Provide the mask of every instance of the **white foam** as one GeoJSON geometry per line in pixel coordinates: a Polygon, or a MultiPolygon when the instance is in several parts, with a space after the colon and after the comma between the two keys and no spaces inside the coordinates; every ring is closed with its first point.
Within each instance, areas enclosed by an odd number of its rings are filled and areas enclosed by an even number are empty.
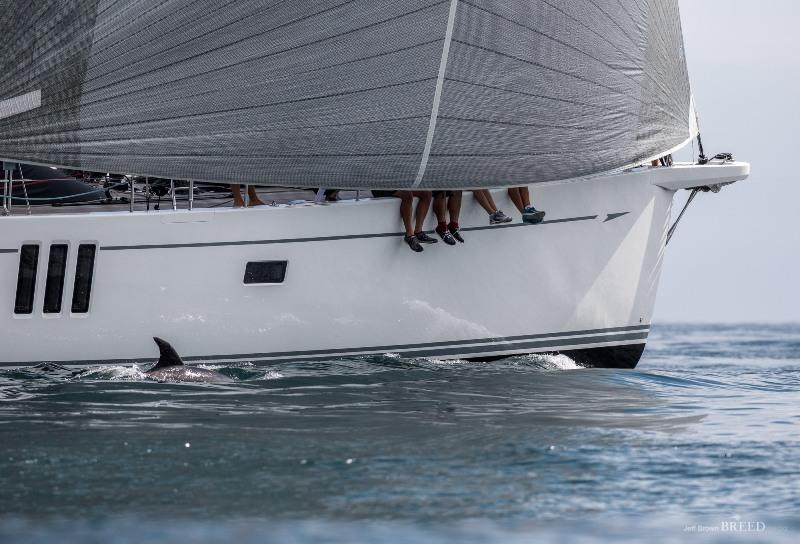
{"type": "Polygon", "coordinates": [[[90,368],[75,376],[79,379],[91,379],[115,381],[137,381],[146,379],[146,373],[136,364],[129,366],[118,365],[110,366],[103,366],[90,368]]]}
{"type": "Polygon", "coordinates": [[[267,370],[261,378],[262,379],[269,380],[280,379],[284,377],[284,375],[277,371],[273,370],[267,370]]]}
{"type": "Polygon", "coordinates": [[[567,356],[562,354],[555,355],[549,354],[533,354],[528,356],[532,361],[542,365],[547,369],[558,370],[572,370],[585,368],[567,356]]]}

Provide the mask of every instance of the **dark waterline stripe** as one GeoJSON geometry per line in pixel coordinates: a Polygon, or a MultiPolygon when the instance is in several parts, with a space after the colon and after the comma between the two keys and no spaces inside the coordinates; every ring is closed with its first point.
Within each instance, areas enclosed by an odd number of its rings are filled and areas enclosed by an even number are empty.
{"type": "Polygon", "coordinates": [[[9,253],[17,253],[18,251],[18,249],[14,248],[16,249],[0,249],[0,254],[9,253]]]}
{"type": "MultiPolygon", "coordinates": [[[[402,357],[431,357],[447,355],[458,355],[471,356],[499,352],[561,347],[571,347],[589,344],[638,340],[647,340],[648,332],[589,337],[569,338],[558,341],[551,340],[515,343],[509,343],[501,342],[483,346],[463,347],[455,347],[448,349],[430,349],[401,351],[397,353],[402,357]]],[[[244,356],[232,355],[234,356],[188,357],[184,359],[188,361],[237,361],[241,360],[262,361],[277,359],[273,362],[301,362],[327,360],[332,357],[336,357],[337,353],[332,353],[327,355],[307,356],[281,359],[281,356],[273,357],[269,354],[253,354],[244,356]]],[[[376,350],[358,351],[354,350],[350,352],[339,352],[338,356],[355,356],[382,355],[388,351],[376,350]]]]}
{"type": "MultiPolygon", "coordinates": [[[[264,240],[192,243],[158,244],[126,245],[118,246],[101,246],[99,250],[108,251],[190,248],[236,246],[281,244],[328,241],[377,238],[398,237],[404,236],[403,232],[343,235],[321,237],[296,238],[264,240]]],[[[597,215],[548,220],[537,224],[521,223],[511,223],[505,224],[463,228],[464,232],[519,227],[531,227],[552,224],[592,220],[597,219],[597,215]]]]}
{"type": "MultiPolygon", "coordinates": [[[[637,327],[622,327],[611,329],[600,329],[601,332],[635,330],[639,332],[618,334],[573,337],[578,333],[557,333],[503,338],[494,340],[469,340],[410,345],[365,347],[348,349],[316,350],[301,352],[283,352],[197,356],[184,357],[184,361],[207,361],[264,360],[286,358],[286,362],[298,362],[322,360],[338,356],[353,356],[376,355],[403,349],[410,350],[401,352],[401,356],[421,357],[443,355],[477,355],[502,351],[567,346],[571,347],[589,344],[641,340],[646,340],[649,333],[647,325],[637,327]],[[514,343],[509,340],[517,338],[525,339],[569,336],[574,336],[560,340],[542,340],[514,343]],[[460,346],[447,349],[436,349],[436,346],[460,346]],[[476,343],[487,343],[489,345],[466,347],[476,343]],[[423,346],[430,349],[414,349],[423,346]]],[[[77,360],[71,361],[37,361],[18,363],[4,362],[0,366],[25,366],[48,362],[67,365],[108,364],[125,364],[154,362],[158,358],[138,358],[132,359],[77,360]]]]}
{"type": "Polygon", "coordinates": [[[549,333],[530,335],[451,341],[445,341],[415,344],[373,346],[369,347],[329,349],[286,352],[256,353],[245,354],[201,356],[191,356],[183,359],[188,360],[212,360],[230,357],[245,359],[250,358],[285,357],[299,356],[332,355],[363,351],[378,352],[382,353],[413,348],[426,348],[480,344],[507,344],[527,340],[538,340],[559,337],[590,336],[603,334],[636,331],[649,332],[649,326],[643,325],[554,333],[549,333]]]}

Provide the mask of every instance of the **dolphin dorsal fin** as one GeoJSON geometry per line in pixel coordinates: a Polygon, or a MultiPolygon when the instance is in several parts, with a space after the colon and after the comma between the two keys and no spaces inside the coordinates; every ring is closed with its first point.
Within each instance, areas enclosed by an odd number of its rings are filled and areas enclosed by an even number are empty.
{"type": "Polygon", "coordinates": [[[178,366],[183,366],[183,361],[176,351],[169,343],[162,339],[157,337],[152,337],[159,349],[160,354],[158,362],[149,371],[178,366]]]}

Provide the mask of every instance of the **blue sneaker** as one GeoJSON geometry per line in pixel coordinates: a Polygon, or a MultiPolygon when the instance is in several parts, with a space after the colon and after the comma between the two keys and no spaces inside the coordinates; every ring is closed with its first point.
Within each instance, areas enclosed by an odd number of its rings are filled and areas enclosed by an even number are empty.
{"type": "Polygon", "coordinates": [[[532,206],[529,206],[523,210],[522,217],[522,221],[526,223],[532,224],[536,224],[541,223],[545,216],[545,212],[538,210],[532,206]]]}

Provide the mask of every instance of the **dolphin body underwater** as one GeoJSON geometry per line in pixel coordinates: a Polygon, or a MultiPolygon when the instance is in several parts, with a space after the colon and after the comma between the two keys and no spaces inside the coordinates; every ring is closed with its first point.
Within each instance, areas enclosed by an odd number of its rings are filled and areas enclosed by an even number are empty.
{"type": "Polygon", "coordinates": [[[181,358],[170,344],[161,338],[153,337],[154,341],[158,346],[160,354],[158,362],[151,368],[145,372],[146,377],[159,381],[182,382],[225,383],[231,383],[232,379],[212,370],[184,365],[181,358]]]}

